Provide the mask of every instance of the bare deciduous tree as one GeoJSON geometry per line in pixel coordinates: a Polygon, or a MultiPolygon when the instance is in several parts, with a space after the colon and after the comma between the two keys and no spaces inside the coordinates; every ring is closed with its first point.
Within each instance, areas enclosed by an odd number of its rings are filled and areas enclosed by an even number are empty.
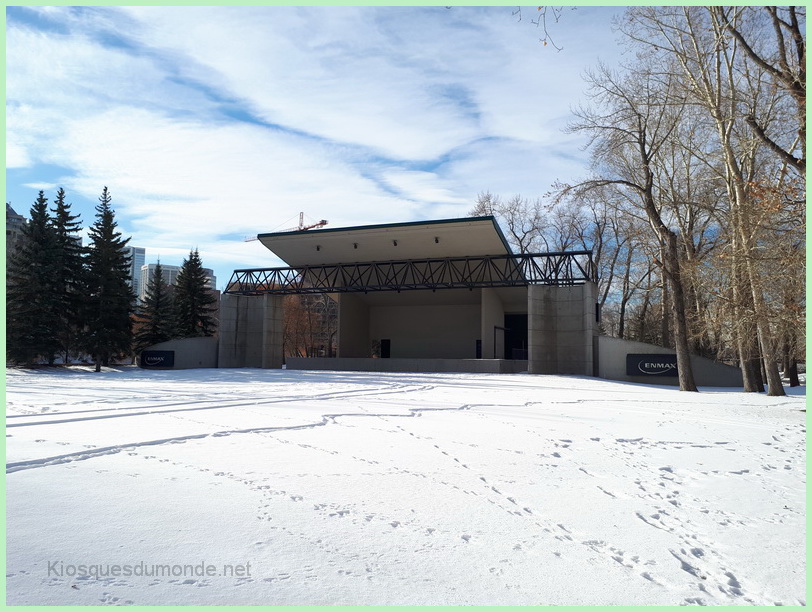
{"type": "Polygon", "coordinates": [[[658,192],[657,177],[659,156],[675,130],[683,104],[675,80],[667,75],[663,78],[649,70],[640,70],[624,78],[602,66],[587,76],[594,105],[576,110],[578,120],[571,125],[571,130],[588,134],[591,139],[590,143],[597,177],[562,189],[561,193],[583,193],[596,188],[611,185],[632,195],[632,199],[644,213],[661,247],[661,268],[668,282],[671,309],[674,320],[674,337],[680,390],[697,391],[690,360],[688,322],[678,233],[670,226],[658,192]]]}
{"type": "MultiPolygon", "coordinates": [[[[758,235],[761,226],[758,212],[753,204],[750,186],[754,179],[756,149],[753,142],[741,129],[747,117],[771,102],[764,99],[764,93],[749,85],[761,81],[748,66],[741,65],[739,43],[735,37],[725,36],[730,31],[718,12],[706,7],[639,7],[626,12],[629,18],[624,31],[631,38],[653,50],[664,74],[679,80],[679,86],[690,101],[701,106],[711,118],[715,127],[720,158],[724,167],[729,201],[734,290],[736,303],[743,310],[751,304],[770,395],[784,395],[775,354],[775,344],[764,294],[764,283],[757,264],[758,235]]],[[[755,390],[752,382],[745,367],[745,386],[747,390],[755,390]]],[[[740,353],[745,361],[744,339],[740,333],[740,353]]]]}

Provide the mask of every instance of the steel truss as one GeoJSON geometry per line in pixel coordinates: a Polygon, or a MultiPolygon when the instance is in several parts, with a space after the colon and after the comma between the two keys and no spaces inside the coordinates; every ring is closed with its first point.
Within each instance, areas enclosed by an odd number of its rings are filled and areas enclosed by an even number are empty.
{"type": "Polygon", "coordinates": [[[597,280],[591,251],[570,251],[566,252],[395,261],[318,265],[281,268],[246,269],[234,271],[225,293],[247,295],[278,294],[299,294],[425,290],[494,287],[515,287],[536,284],[562,286],[573,285],[597,280]]]}

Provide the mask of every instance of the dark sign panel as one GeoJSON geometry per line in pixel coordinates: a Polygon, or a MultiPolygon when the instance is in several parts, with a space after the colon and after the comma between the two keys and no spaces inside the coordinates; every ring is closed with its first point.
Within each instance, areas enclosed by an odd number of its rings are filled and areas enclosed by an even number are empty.
{"type": "Polygon", "coordinates": [[[141,352],[140,361],[139,365],[143,368],[172,368],[174,365],[174,359],[175,351],[146,350],[141,352]]]}
{"type": "Polygon", "coordinates": [[[627,354],[626,361],[627,376],[666,376],[675,377],[678,375],[676,355],[670,354],[627,354]]]}

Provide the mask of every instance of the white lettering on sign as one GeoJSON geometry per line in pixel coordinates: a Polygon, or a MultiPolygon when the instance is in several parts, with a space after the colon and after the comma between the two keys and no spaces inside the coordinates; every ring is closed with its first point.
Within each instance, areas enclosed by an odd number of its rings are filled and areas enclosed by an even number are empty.
{"type": "Polygon", "coordinates": [[[660,374],[676,368],[678,366],[674,363],[662,362],[641,362],[638,367],[640,371],[646,374],[660,374]]]}

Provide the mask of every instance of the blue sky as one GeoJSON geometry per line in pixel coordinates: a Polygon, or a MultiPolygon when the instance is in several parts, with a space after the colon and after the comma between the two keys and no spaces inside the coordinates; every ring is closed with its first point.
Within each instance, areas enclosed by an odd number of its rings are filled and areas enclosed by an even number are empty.
{"type": "Polygon", "coordinates": [[[109,186],[121,230],[147,251],[147,262],[179,264],[191,248],[199,248],[205,266],[215,269],[221,289],[235,268],[275,266],[280,262],[257,242],[244,242],[244,237],[295,227],[301,210],[311,219],[327,219],[332,227],[466,216],[481,191],[536,198],[547,192],[555,180],[572,180],[587,173],[582,140],[563,131],[585,90],[581,74],[600,60],[613,65],[621,57],[610,22],[620,8],[581,7],[566,11],[551,30],[561,52],[540,43],[534,7],[523,9],[520,22],[514,8],[192,7],[11,7],[7,9],[7,200],[24,216],[41,188],[50,199],[61,185],[88,226],[102,186],[109,186]]]}

